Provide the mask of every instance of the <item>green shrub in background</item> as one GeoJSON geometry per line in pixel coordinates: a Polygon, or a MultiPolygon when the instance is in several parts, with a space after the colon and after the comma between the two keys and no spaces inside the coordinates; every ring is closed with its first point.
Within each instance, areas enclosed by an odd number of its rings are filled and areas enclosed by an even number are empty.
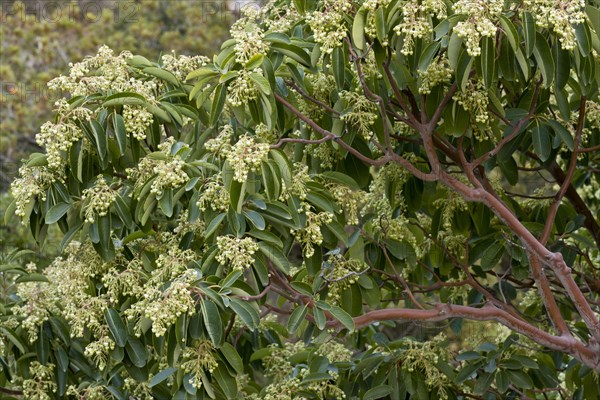
{"type": "Polygon", "coordinates": [[[105,47],[50,84],[73,97],[58,101],[56,118],[42,125],[37,139],[45,150],[29,155],[12,187],[13,202],[7,208],[7,222],[25,221],[40,244],[48,237],[49,226],[60,229],[60,255],[47,266],[17,263],[18,253],[6,258],[2,279],[12,292],[5,294],[0,327],[2,358],[1,392],[9,398],[142,399],[434,399],[599,399],[600,345],[599,282],[598,170],[600,119],[598,53],[600,49],[600,10],[595,2],[444,0],[277,1],[238,20],[213,60],[199,56],[163,58],[160,63],[105,47]],[[451,347],[446,331],[417,340],[401,330],[405,321],[432,324],[446,322],[461,341],[451,347]]]}

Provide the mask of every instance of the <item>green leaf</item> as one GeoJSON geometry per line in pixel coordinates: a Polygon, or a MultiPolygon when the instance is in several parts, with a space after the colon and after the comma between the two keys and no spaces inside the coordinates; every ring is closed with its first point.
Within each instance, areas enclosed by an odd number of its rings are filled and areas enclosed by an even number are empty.
{"type": "Polygon", "coordinates": [[[559,42],[554,43],[552,50],[553,52],[553,58],[555,62],[555,80],[556,86],[560,89],[564,88],[566,85],[570,76],[571,68],[571,61],[570,54],[567,50],[563,50],[559,42]]]}
{"type": "Polygon", "coordinates": [[[484,271],[488,271],[492,269],[497,266],[504,252],[504,243],[501,241],[497,241],[492,244],[485,252],[482,257],[481,262],[481,266],[484,271]]]}
{"type": "Polygon", "coordinates": [[[509,387],[510,383],[510,381],[508,375],[505,371],[501,370],[499,370],[495,377],[496,387],[500,393],[503,393],[507,391],[509,387]]]}
{"type": "Polygon", "coordinates": [[[147,67],[142,70],[144,73],[158,78],[174,85],[179,85],[179,80],[171,72],[164,69],[159,68],[155,67],[147,67]]]}
{"type": "Polygon", "coordinates": [[[201,309],[205,326],[209,336],[215,347],[219,347],[222,340],[223,334],[223,329],[221,317],[218,308],[214,302],[210,300],[205,300],[201,302],[201,309]]]}
{"type": "Polygon", "coordinates": [[[266,224],[265,220],[262,215],[255,211],[251,210],[246,210],[242,212],[246,217],[252,224],[257,229],[262,231],[266,228],[266,224]]]}
{"type": "Polygon", "coordinates": [[[243,205],[245,199],[246,189],[246,181],[242,182],[239,182],[235,180],[231,180],[229,191],[231,204],[236,213],[241,213],[243,205]]]}
{"type": "Polygon", "coordinates": [[[148,383],[148,387],[152,388],[153,387],[159,384],[164,381],[177,371],[178,369],[174,367],[169,367],[161,371],[152,377],[148,383]]]}
{"type": "Polygon", "coordinates": [[[489,89],[492,87],[493,82],[496,77],[496,68],[497,64],[495,61],[495,56],[496,52],[495,45],[495,38],[485,37],[482,42],[481,57],[480,56],[482,74],[484,83],[486,88],[489,89]]]}
{"type": "Polygon", "coordinates": [[[558,135],[568,148],[569,150],[573,151],[574,147],[574,141],[572,136],[570,132],[562,125],[558,122],[554,120],[548,120],[547,122],[557,135],[558,135]]]}
{"type": "Polygon", "coordinates": [[[135,223],[131,215],[131,212],[127,204],[121,195],[117,193],[114,203],[117,214],[125,226],[131,229],[135,229],[135,223]]]}
{"type": "Polygon", "coordinates": [[[145,366],[147,362],[148,358],[148,354],[145,347],[139,339],[130,336],[127,341],[126,347],[125,348],[130,360],[135,367],[141,368],[145,366]]]}
{"type": "Polygon", "coordinates": [[[550,87],[551,84],[554,78],[554,74],[555,70],[554,62],[550,48],[547,42],[541,33],[537,33],[537,38],[534,45],[533,54],[539,69],[541,70],[542,75],[543,79],[543,83],[545,87],[550,87]]]}
{"type": "Polygon", "coordinates": [[[343,47],[336,47],[333,51],[332,57],[333,71],[334,78],[336,82],[338,90],[343,90],[345,81],[345,69],[346,63],[344,51],[343,47]]]}
{"type": "Polygon", "coordinates": [[[574,27],[578,47],[582,56],[587,57],[590,53],[592,49],[592,40],[591,33],[587,24],[583,23],[581,24],[575,24],[574,27]]]}
{"type": "Polygon", "coordinates": [[[254,307],[249,303],[236,298],[230,298],[230,306],[234,311],[250,329],[250,330],[254,331],[258,326],[260,322],[259,314],[258,309],[254,307]]]}
{"type": "Polygon", "coordinates": [[[288,260],[282,252],[277,248],[273,245],[265,242],[259,242],[258,245],[261,252],[278,268],[285,273],[289,273],[290,265],[288,260]]]}
{"type": "Polygon", "coordinates": [[[107,139],[105,131],[103,127],[95,120],[91,120],[90,123],[91,128],[96,144],[97,151],[102,163],[105,158],[107,153],[107,139]]]}
{"type": "Polygon", "coordinates": [[[332,306],[329,310],[333,317],[343,324],[345,328],[346,328],[351,332],[353,332],[355,328],[354,321],[350,315],[339,306],[332,306]]]}
{"type": "Polygon", "coordinates": [[[233,368],[238,374],[244,373],[244,364],[242,359],[235,348],[228,342],[224,342],[220,349],[221,352],[227,361],[233,368]]]}
{"type": "Polygon", "coordinates": [[[122,116],[115,112],[113,115],[113,124],[115,135],[119,148],[121,156],[125,154],[127,146],[127,134],[126,130],[122,116]]]}
{"type": "Polygon", "coordinates": [[[173,209],[174,205],[173,200],[173,188],[168,188],[163,191],[161,196],[158,200],[158,204],[160,208],[163,212],[166,217],[170,218],[173,214],[173,209]]]}
{"type": "Polygon", "coordinates": [[[523,31],[525,42],[526,56],[530,57],[533,53],[537,38],[536,35],[535,22],[533,16],[528,12],[524,12],[522,16],[523,31]]]}
{"type": "Polygon", "coordinates": [[[543,124],[541,125],[537,124],[532,130],[532,140],[535,152],[539,156],[541,160],[545,162],[549,157],[552,151],[552,143],[549,130],[547,125],[543,124]]]}
{"type": "Polygon", "coordinates": [[[531,389],[533,386],[533,382],[530,376],[526,373],[520,370],[506,370],[507,375],[512,384],[519,388],[527,389],[531,389]]]}
{"type": "Polygon", "coordinates": [[[186,78],[186,81],[189,80],[193,79],[198,78],[199,81],[208,78],[212,78],[220,74],[219,73],[219,72],[207,67],[203,67],[203,68],[198,69],[189,73],[186,78]]]}
{"type": "Polygon", "coordinates": [[[252,72],[249,76],[257,85],[260,90],[267,96],[271,95],[271,88],[268,80],[263,76],[257,73],[252,72]]]}
{"type": "Polygon", "coordinates": [[[271,43],[271,49],[290,58],[308,68],[312,68],[311,62],[310,55],[301,48],[297,46],[291,44],[279,43],[271,43]]]}
{"type": "Polygon", "coordinates": [[[110,331],[114,339],[116,344],[121,347],[125,346],[127,342],[127,337],[128,335],[127,328],[120,316],[118,311],[112,308],[108,308],[104,310],[104,315],[108,325],[110,331]]]}
{"type": "Polygon", "coordinates": [[[375,22],[376,34],[377,38],[382,45],[387,42],[388,28],[387,30],[386,23],[385,12],[384,7],[378,7],[375,13],[375,22]]]}
{"type": "Polygon", "coordinates": [[[365,8],[361,7],[357,12],[354,19],[352,29],[352,37],[355,47],[360,50],[364,50],[365,46],[365,32],[364,30],[367,10],[365,8]]]}
{"type": "Polygon", "coordinates": [[[256,68],[259,68],[263,62],[264,58],[264,55],[260,54],[256,54],[248,60],[244,66],[246,70],[252,70],[256,68]]]}
{"type": "Polygon", "coordinates": [[[314,307],[312,310],[315,322],[315,324],[319,330],[321,330],[325,329],[326,325],[326,317],[324,313],[320,308],[314,307]]]}
{"type": "Polygon", "coordinates": [[[392,388],[388,385],[381,385],[368,390],[363,396],[362,399],[365,400],[379,399],[389,395],[392,393],[392,388]]]}
{"type": "Polygon", "coordinates": [[[512,22],[505,15],[501,15],[500,20],[504,35],[506,36],[510,44],[515,52],[520,46],[518,45],[520,44],[518,32],[516,28],[512,22]]]}
{"type": "Polygon", "coordinates": [[[224,219],[226,217],[226,213],[221,213],[211,220],[211,221],[208,225],[204,233],[204,238],[208,238],[220,227],[221,223],[224,219]]]}
{"type": "Polygon", "coordinates": [[[121,93],[117,93],[113,95],[106,97],[103,103],[104,107],[118,106],[129,105],[146,105],[146,99],[142,96],[136,93],[128,92],[123,92],[121,93]]]}
{"type": "Polygon", "coordinates": [[[480,353],[473,351],[466,351],[459,354],[456,358],[456,360],[461,361],[466,361],[470,360],[479,359],[483,357],[480,353]]]}
{"type": "Polygon", "coordinates": [[[227,91],[227,87],[223,84],[218,84],[215,95],[212,103],[210,117],[210,125],[214,126],[221,115],[224,107],[227,91]]]}
{"type": "Polygon", "coordinates": [[[320,174],[321,176],[330,181],[344,185],[352,189],[356,190],[360,190],[360,188],[356,181],[350,176],[340,172],[336,171],[325,171],[320,174]]]}
{"type": "Polygon", "coordinates": [[[289,318],[287,326],[288,332],[292,335],[294,335],[301,323],[305,320],[308,309],[306,305],[298,305],[292,313],[289,318]]]}
{"type": "Polygon", "coordinates": [[[477,369],[483,365],[482,361],[471,364],[467,364],[456,376],[455,375],[454,382],[459,385],[461,384],[466,380],[471,377],[471,376],[477,369]]]}
{"type": "Polygon", "coordinates": [[[422,72],[426,71],[429,66],[436,55],[441,46],[440,42],[431,42],[423,51],[419,59],[418,66],[419,71],[422,72]]]}
{"type": "Polygon", "coordinates": [[[72,203],[58,203],[49,209],[45,216],[45,224],[52,224],[58,222],[68,211],[72,207],[72,203]]]}
{"type": "Polygon", "coordinates": [[[465,91],[468,84],[470,80],[470,76],[473,62],[473,57],[469,56],[466,50],[463,50],[458,60],[458,63],[456,71],[456,79],[460,86],[460,91],[465,91]]]}

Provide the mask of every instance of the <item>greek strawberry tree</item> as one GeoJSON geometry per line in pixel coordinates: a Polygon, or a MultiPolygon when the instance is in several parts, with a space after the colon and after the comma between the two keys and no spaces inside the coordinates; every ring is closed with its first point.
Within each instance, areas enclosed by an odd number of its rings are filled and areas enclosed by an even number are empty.
{"type": "Polygon", "coordinates": [[[595,1],[493,1],[300,0],[271,2],[260,10],[249,7],[215,57],[165,57],[158,64],[126,52],[117,55],[106,47],[49,84],[72,95],[56,103],[56,118],[42,126],[36,140],[47,150],[26,159],[12,188],[13,202],[6,215],[26,222],[40,244],[53,224],[63,232],[62,254],[43,270],[33,262],[20,267],[15,253],[3,265],[2,380],[5,397],[35,399],[76,398],[94,399],[315,398],[405,399],[598,398],[600,363],[600,231],[598,213],[600,11],[595,1]],[[402,326],[408,321],[436,326],[435,333],[408,336],[402,326]]]}

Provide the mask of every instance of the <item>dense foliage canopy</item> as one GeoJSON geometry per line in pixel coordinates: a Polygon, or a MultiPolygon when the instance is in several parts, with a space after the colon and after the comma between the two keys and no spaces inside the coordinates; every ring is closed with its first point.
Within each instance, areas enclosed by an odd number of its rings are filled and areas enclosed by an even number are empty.
{"type": "Polygon", "coordinates": [[[599,82],[600,12],[598,5],[582,1],[384,0],[277,1],[259,10],[249,7],[215,57],[163,57],[158,64],[128,52],[118,54],[105,47],[48,84],[71,95],[56,104],[56,118],[42,125],[36,139],[46,152],[30,154],[11,188],[14,201],[7,211],[7,223],[17,217],[29,225],[34,238],[42,244],[52,224],[62,230],[62,254],[45,269],[33,263],[18,265],[18,252],[2,268],[5,292],[0,329],[3,394],[30,399],[82,398],[87,399],[322,398],[403,399],[599,398],[600,359],[600,228],[598,224],[600,140],[599,82]],[[407,321],[423,327],[407,334],[407,321]]]}

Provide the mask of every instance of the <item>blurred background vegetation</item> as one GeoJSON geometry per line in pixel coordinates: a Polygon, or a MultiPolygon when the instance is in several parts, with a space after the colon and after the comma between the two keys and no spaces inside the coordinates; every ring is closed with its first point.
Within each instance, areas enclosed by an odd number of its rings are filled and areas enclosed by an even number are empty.
{"type": "MultiPolygon", "coordinates": [[[[241,3],[224,0],[30,0],[22,1],[0,0],[0,218],[4,216],[4,211],[10,202],[7,192],[11,181],[17,174],[21,159],[28,153],[39,150],[35,142],[35,135],[43,123],[51,118],[54,101],[67,94],[50,92],[46,85],[49,80],[68,71],[68,64],[77,62],[89,55],[95,55],[99,47],[105,44],[117,52],[128,50],[157,62],[164,52],[174,51],[178,54],[211,56],[228,36],[230,26],[238,16],[241,3]]],[[[35,250],[37,262],[43,265],[56,254],[57,244],[52,239],[52,231],[44,249],[39,249],[29,236],[27,227],[2,224],[0,226],[0,259],[18,248],[35,250]]]]}

